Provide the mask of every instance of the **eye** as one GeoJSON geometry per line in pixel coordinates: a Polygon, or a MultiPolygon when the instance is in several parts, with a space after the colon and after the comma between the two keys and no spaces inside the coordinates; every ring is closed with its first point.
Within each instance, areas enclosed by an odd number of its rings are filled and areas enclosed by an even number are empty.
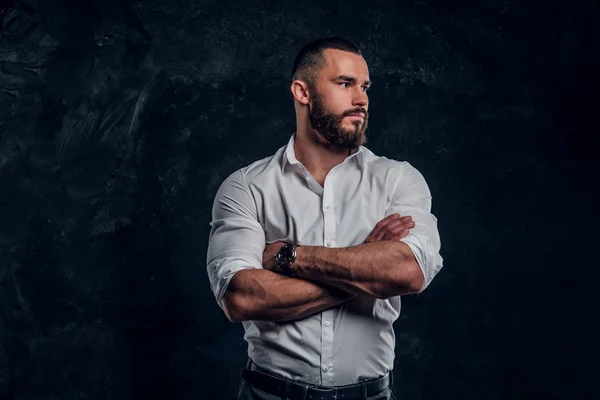
{"type": "MultiPolygon", "coordinates": [[[[365,93],[371,88],[368,86],[363,86],[362,88],[365,93]]],[[[350,82],[340,82],[339,85],[346,85],[350,85],[350,82]]],[[[350,86],[346,86],[348,87],[350,86]]]]}

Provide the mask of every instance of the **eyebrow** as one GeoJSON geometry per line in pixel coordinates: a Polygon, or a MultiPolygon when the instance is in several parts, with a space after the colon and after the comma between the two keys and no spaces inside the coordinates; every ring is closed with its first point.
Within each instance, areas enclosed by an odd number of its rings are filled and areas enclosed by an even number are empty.
{"type": "MultiPolygon", "coordinates": [[[[356,78],[349,76],[345,75],[341,75],[337,77],[333,80],[341,80],[348,81],[352,83],[354,83],[357,81],[356,78]]],[[[366,80],[364,83],[366,85],[370,87],[372,82],[370,80],[366,80]]]]}

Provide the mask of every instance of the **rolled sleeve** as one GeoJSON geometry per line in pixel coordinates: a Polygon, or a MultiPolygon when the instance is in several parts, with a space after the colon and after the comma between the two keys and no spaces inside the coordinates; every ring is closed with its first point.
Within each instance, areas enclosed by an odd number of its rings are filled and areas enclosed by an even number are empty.
{"type": "Polygon", "coordinates": [[[236,272],[245,269],[262,269],[262,256],[265,246],[265,237],[263,228],[258,221],[255,204],[242,171],[238,170],[224,180],[217,192],[213,203],[211,229],[208,243],[207,260],[207,269],[211,288],[219,306],[223,308],[221,303],[229,283],[236,272]]]}
{"type": "Polygon", "coordinates": [[[393,193],[391,204],[385,216],[398,213],[402,216],[411,216],[415,225],[401,241],[407,244],[413,253],[417,262],[421,269],[424,277],[424,283],[419,293],[426,289],[443,266],[443,259],[440,254],[441,243],[437,225],[437,218],[431,213],[432,199],[429,188],[422,174],[408,162],[403,162],[393,193]]]}

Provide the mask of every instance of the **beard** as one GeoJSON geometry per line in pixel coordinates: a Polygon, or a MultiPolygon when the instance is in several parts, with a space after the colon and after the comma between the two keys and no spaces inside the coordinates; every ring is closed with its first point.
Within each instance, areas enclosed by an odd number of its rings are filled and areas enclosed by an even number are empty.
{"type": "Polygon", "coordinates": [[[328,112],[318,93],[314,92],[313,106],[309,110],[309,118],[312,128],[316,130],[320,136],[330,144],[341,148],[353,150],[366,143],[367,139],[365,134],[368,120],[368,113],[362,108],[346,111],[340,115],[328,112]],[[362,121],[356,120],[352,122],[352,128],[347,128],[343,126],[343,119],[347,116],[357,112],[363,112],[365,117],[362,121]]]}

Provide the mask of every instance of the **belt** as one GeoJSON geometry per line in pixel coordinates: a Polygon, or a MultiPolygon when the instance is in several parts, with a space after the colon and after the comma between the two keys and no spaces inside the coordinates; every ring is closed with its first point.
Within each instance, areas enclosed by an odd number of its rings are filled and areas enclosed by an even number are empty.
{"type": "Polygon", "coordinates": [[[372,396],[382,391],[390,385],[390,378],[391,372],[380,378],[349,385],[329,387],[318,386],[300,382],[266,373],[245,368],[242,371],[242,379],[252,386],[287,400],[357,400],[372,396]]]}

